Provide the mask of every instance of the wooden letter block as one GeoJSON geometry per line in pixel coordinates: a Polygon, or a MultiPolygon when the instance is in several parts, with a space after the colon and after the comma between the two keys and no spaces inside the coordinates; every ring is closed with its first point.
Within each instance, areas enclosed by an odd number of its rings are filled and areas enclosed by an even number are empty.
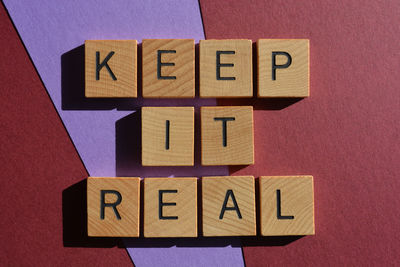
{"type": "Polygon", "coordinates": [[[303,39],[261,39],[257,41],[258,57],[258,97],[309,97],[309,40],[303,39]]]}
{"type": "Polygon", "coordinates": [[[197,178],[144,178],[144,237],[197,237],[197,178]]]}
{"type": "Polygon", "coordinates": [[[195,60],[194,39],[144,39],[142,43],[142,63],[143,97],[152,98],[193,98],[195,95],[195,60]]]}
{"type": "MultiPolygon", "coordinates": [[[[99,178],[89,177],[87,181],[87,204],[88,226],[88,236],[97,237],[139,237],[139,211],[140,207],[139,203],[140,195],[140,178],[99,178]]],[[[73,220],[75,218],[69,218],[73,220]]]]}
{"type": "Polygon", "coordinates": [[[137,40],[87,40],[85,43],[85,96],[89,98],[118,98],[137,97],[137,40]]]}
{"type": "Polygon", "coordinates": [[[142,166],[194,166],[194,107],[142,107],[142,166]]]}
{"type": "Polygon", "coordinates": [[[261,235],[266,236],[304,235],[314,235],[314,210],[313,187],[313,176],[263,176],[259,178],[261,221],[261,235]]]}
{"type": "Polygon", "coordinates": [[[205,236],[252,236],[256,235],[256,222],[255,199],[255,185],[253,176],[227,176],[223,177],[202,177],[202,196],[203,234],[205,236]]]}
{"type": "Polygon", "coordinates": [[[253,124],[253,106],[232,106],[230,107],[201,107],[201,135],[202,157],[202,165],[243,165],[254,164],[253,124]]]}
{"type": "Polygon", "coordinates": [[[251,40],[200,40],[200,97],[204,98],[209,97],[216,97],[220,98],[227,97],[253,97],[252,70],[252,44],[251,40]]]}

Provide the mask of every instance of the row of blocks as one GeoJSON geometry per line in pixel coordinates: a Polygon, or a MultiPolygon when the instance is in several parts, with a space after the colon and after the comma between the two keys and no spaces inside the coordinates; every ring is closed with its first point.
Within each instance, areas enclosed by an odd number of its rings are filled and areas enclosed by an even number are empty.
{"type": "MultiPolygon", "coordinates": [[[[254,164],[253,110],[252,106],[209,107],[204,106],[200,108],[201,132],[201,164],[206,166],[215,165],[247,165],[254,164]]],[[[142,166],[194,166],[194,107],[143,107],[141,112],[142,120],[142,166]]]]}
{"type": "MultiPolygon", "coordinates": [[[[221,176],[219,177],[202,177],[201,182],[201,213],[202,236],[257,236],[257,220],[261,236],[306,235],[314,235],[314,211],[313,176],[263,176],[258,179],[259,194],[256,201],[255,180],[254,176],[221,176]],[[256,202],[259,207],[259,214],[256,216],[256,202]]],[[[189,178],[145,178],[143,182],[143,233],[143,237],[198,237],[198,206],[197,189],[198,179],[193,177],[189,178]]],[[[140,186],[140,178],[100,178],[88,177],[87,189],[88,235],[106,237],[140,237],[140,186]]]]}
{"type": "MultiPolygon", "coordinates": [[[[142,43],[142,96],[148,98],[195,98],[195,44],[193,39],[145,39],[142,43]]],[[[213,97],[221,98],[228,97],[253,97],[253,52],[251,40],[237,39],[231,40],[200,40],[199,47],[199,95],[204,98],[213,97]]],[[[309,97],[309,40],[303,39],[259,39],[257,45],[257,68],[258,97],[309,97]]],[[[104,98],[137,97],[137,40],[86,40],[85,45],[85,97],[104,98]]]]}

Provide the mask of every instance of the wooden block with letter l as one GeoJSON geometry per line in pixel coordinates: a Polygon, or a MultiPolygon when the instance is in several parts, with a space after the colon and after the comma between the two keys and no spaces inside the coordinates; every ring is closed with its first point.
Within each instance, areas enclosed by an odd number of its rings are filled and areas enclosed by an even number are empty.
{"type": "Polygon", "coordinates": [[[253,176],[219,176],[215,177],[202,177],[202,196],[203,236],[252,236],[256,235],[256,220],[255,197],[255,184],[253,176]]]}
{"type": "Polygon", "coordinates": [[[142,166],[194,166],[194,107],[142,107],[142,166]]]}
{"type": "Polygon", "coordinates": [[[200,40],[199,50],[200,56],[200,97],[204,98],[209,97],[225,98],[228,97],[253,97],[252,68],[252,40],[234,39],[230,40],[200,40]]]}
{"type": "Polygon", "coordinates": [[[314,235],[314,208],[313,185],[313,176],[261,176],[259,180],[261,220],[261,235],[266,236],[304,235],[314,235]]]}
{"type": "Polygon", "coordinates": [[[254,164],[253,122],[253,106],[237,106],[221,107],[201,107],[201,149],[202,165],[245,165],[254,164]]]}
{"type": "Polygon", "coordinates": [[[194,39],[144,39],[142,43],[142,73],[143,97],[150,98],[193,98],[195,95],[195,58],[194,39]]]}
{"type": "Polygon", "coordinates": [[[85,96],[89,98],[137,98],[137,40],[87,40],[85,43],[85,96]]]}
{"type": "Polygon", "coordinates": [[[133,178],[129,177],[119,178],[105,178],[89,177],[87,180],[87,205],[88,227],[88,236],[97,237],[139,237],[139,214],[140,206],[139,202],[140,196],[140,178],[133,178]]]}
{"type": "Polygon", "coordinates": [[[309,40],[305,39],[260,39],[257,41],[258,63],[258,97],[309,97],[309,40]]]}
{"type": "Polygon", "coordinates": [[[197,178],[192,177],[190,178],[178,177],[180,178],[144,178],[144,237],[197,237],[198,233],[197,226],[197,178]]]}

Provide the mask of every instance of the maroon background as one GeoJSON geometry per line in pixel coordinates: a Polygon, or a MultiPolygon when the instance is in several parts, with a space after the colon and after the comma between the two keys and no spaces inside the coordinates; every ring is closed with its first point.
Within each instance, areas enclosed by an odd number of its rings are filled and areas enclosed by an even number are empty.
{"type": "Polygon", "coordinates": [[[310,38],[311,76],[310,88],[311,97],[291,104],[285,100],[220,101],[221,104],[254,104],[256,109],[254,116],[256,164],[243,169],[231,168],[232,173],[258,176],[264,175],[314,174],[316,235],[301,238],[283,246],[267,246],[279,244],[276,239],[270,238],[257,243],[244,241],[244,258],[247,266],[274,265],[384,265],[397,263],[400,253],[400,228],[399,217],[400,197],[399,138],[400,98],[399,89],[400,52],[399,48],[400,34],[400,1],[298,1],[294,0],[276,1],[228,1],[200,0],[206,39],[231,38],[248,38],[254,41],[260,38],[310,38]]]}

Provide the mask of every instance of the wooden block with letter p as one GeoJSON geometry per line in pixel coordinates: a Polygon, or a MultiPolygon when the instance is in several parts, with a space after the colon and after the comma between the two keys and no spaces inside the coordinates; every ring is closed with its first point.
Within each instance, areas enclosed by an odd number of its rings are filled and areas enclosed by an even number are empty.
{"type": "Polygon", "coordinates": [[[193,39],[144,39],[142,43],[142,73],[143,97],[150,98],[156,98],[160,97],[169,98],[193,98],[195,95],[195,52],[193,39]]]}
{"type": "Polygon", "coordinates": [[[194,107],[142,107],[142,166],[194,166],[194,107]]]}
{"type": "Polygon", "coordinates": [[[137,40],[87,40],[85,43],[85,96],[89,98],[120,98],[137,97],[137,40]]]}
{"type": "Polygon", "coordinates": [[[258,97],[309,97],[309,40],[305,39],[260,39],[257,41],[258,61],[258,97]]]}
{"type": "Polygon", "coordinates": [[[200,40],[199,50],[200,56],[200,97],[204,98],[209,97],[216,97],[220,98],[227,97],[253,97],[252,68],[252,44],[251,40],[238,40],[200,40]]]}
{"type": "Polygon", "coordinates": [[[169,178],[144,178],[144,237],[197,237],[197,178],[192,177],[188,178],[181,177],[177,178],[169,178]]]}
{"type": "Polygon", "coordinates": [[[256,235],[256,221],[255,198],[255,185],[253,176],[222,176],[218,177],[202,177],[202,198],[203,236],[252,236],[256,235]]]}
{"type": "Polygon", "coordinates": [[[259,180],[261,220],[261,234],[265,236],[303,235],[314,235],[314,208],[313,185],[313,176],[261,176],[259,180]]]}
{"type": "Polygon", "coordinates": [[[253,122],[253,106],[237,106],[221,107],[201,107],[201,149],[202,165],[245,165],[254,164],[253,122]]]}
{"type": "Polygon", "coordinates": [[[88,226],[88,236],[109,237],[139,237],[139,211],[140,207],[139,203],[140,195],[140,178],[133,178],[129,177],[119,178],[105,178],[89,177],[87,180],[87,204],[88,226]]]}

